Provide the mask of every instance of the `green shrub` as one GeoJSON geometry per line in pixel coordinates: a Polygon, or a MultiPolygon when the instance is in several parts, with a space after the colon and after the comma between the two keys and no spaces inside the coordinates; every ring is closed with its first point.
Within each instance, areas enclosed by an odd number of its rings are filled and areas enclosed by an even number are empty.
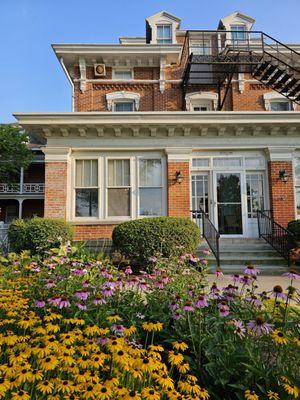
{"type": "Polygon", "coordinates": [[[288,230],[296,235],[298,240],[300,239],[300,220],[293,220],[288,223],[288,230]]]}
{"type": "Polygon", "coordinates": [[[143,264],[149,263],[149,257],[160,254],[164,257],[176,256],[186,253],[193,253],[196,251],[200,236],[200,232],[198,226],[193,222],[187,218],[167,217],[159,217],[155,218],[146,218],[122,223],[114,228],[112,237],[114,246],[125,256],[132,261],[136,261],[143,264]]]}
{"type": "Polygon", "coordinates": [[[16,220],[9,226],[9,237],[11,249],[17,252],[24,250],[29,250],[33,253],[38,253],[58,246],[68,240],[72,240],[73,234],[72,228],[70,224],[63,220],[57,219],[51,219],[36,217],[25,221],[23,220],[16,220]]]}
{"type": "Polygon", "coordinates": [[[22,251],[25,247],[27,242],[26,235],[26,223],[24,220],[20,219],[14,219],[10,224],[8,232],[8,237],[10,245],[10,250],[18,253],[22,251]]]}

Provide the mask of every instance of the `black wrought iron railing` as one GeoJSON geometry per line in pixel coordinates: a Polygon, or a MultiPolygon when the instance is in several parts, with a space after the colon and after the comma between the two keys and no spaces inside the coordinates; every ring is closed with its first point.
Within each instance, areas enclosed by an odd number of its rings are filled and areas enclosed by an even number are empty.
{"type": "Polygon", "coordinates": [[[291,262],[291,251],[295,246],[295,235],[279,224],[274,220],[272,210],[257,210],[257,216],[259,237],[263,238],[267,242],[284,258],[287,260],[289,267],[291,262]]]}
{"type": "Polygon", "coordinates": [[[220,267],[220,246],[219,242],[220,238],[220,234],[214,225],[205,211],[201,207],[197,210],[191,210],[192,217],[201,230],[202,235],[205,239],[208,244],[211,251],[215,257],[217,262],[217,267],[220,267]]]}

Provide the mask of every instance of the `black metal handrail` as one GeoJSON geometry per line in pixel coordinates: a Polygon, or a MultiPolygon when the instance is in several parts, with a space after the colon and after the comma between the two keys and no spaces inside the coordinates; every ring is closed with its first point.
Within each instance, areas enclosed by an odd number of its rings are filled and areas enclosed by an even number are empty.
{"type": "Polygon", "coordinates": [[[257,216],[259,237],[262,238],[272,246],[281,256],[287,260],[289,267],[291,262],[290,255],[291,255],[291,251],[295,246],[296,236],[291,232],[279,224],[274,220],[272,210],[257,210],[257,216]]]}
{"type": "Polygon", "coordinates": [[[220,247],[219,245],[220,235],[218,231],[212,222],[207,214],[201,206],[198,210],[191,210],[192,218],[195,219],[198,226],[201,227],[201,220],[202,222],[202,236],[204,237],[216,259],[217,263],[217,267],[220,267],[220,247]]]}

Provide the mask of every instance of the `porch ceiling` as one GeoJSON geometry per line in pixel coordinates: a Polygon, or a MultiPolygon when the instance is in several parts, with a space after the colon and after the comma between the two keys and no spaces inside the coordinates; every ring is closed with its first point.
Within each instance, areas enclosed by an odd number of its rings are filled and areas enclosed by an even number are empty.
{"type": "Polygon", "coordinates": [[[112,137],[116,136],[129,137],[152,137],[193,136],[197,137],[202,136],[232,137],[239,136],[294,136],[300,139],[300,112],[203,112],[199,113],[187,112],[134,112],[129,113],[91,112],[47,113],[14,113],[15,118],[24,129],[37,135],[42,139],[52,137],[112,137]]]}

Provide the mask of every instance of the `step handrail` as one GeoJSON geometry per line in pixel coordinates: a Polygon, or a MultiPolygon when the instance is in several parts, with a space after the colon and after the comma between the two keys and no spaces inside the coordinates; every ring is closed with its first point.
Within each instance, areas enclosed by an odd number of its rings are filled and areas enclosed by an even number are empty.
{"type": "Polygon", "coordinates": [[[208,215],[200,205],[198,210],[191,210],[192,217],[196,219],[200,222],[200,218],[202,221],[202,235],[205,239],[209,247],[216,259],[218,268],[221,264],[220,259],[220,234],[219,232],[211,220],[208,215]]]}
{"type": "Polygon", "coordinates": [[[259,237],[262,238],[274,248],[281,256],[287,260],[289,267],[291,262],[291,250],[295,247],[296,235],[295,235],[275,221],[271,210],[257,210],[257,215],[258,229],[259,237]]]}

